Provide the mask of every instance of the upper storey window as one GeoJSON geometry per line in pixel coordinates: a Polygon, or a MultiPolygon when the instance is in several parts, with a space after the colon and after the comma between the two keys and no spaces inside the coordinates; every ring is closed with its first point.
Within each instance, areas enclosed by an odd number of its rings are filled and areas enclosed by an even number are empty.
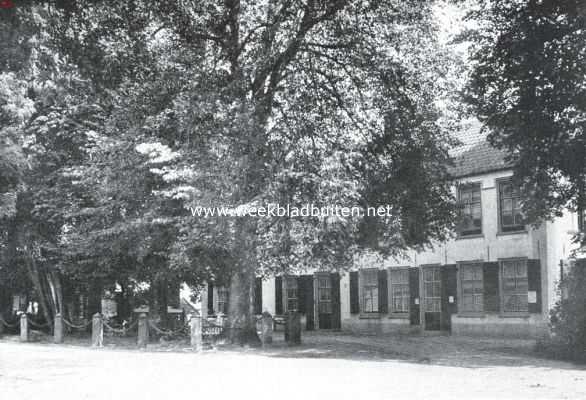
{"type": "Polygon", "coordinates": [[[498,183],[499,205],[499,227],[501,232],[513,232],[525,230],[525,219],[522,210],[519,188],[513,185],[512,182],[507,180],[498,183]]]}
{"type": "Polygon", "coordinates": [[[461,206],[460,213],[461,220],[459,228],[459,232],[460,236],[478,235],[482,233],[482,218],[481,195],[481,188],[480,184],[469,184],[460,186],[458,192],[458,198],[461,206]]]}

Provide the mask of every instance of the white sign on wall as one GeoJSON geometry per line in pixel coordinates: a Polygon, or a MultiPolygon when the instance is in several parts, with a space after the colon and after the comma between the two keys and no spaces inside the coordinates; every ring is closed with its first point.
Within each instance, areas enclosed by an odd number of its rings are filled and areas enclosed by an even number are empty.
{"type": "Polygon", "coordinates": [[[537,303],[537,292],[535,291],[528,291],[528,303],[533,304],[537,303]]]}

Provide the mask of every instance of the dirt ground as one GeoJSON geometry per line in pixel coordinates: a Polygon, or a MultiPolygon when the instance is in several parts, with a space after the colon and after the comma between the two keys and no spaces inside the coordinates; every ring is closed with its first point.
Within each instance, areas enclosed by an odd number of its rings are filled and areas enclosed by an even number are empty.
{"type": "Polygon", "coordinates": [[[22,344],[14,337],[0,338],[0,399],[20,400],[29,399],[134,399],[205,398],[310,399],[497,399],[586,399],[586,367],[533,357],[531,341],[474,339],[445,336],[423,337],[414,336],[404,337],[360,336],[322,332],[304,334],[302,346],[287,347],[279,334],[273,346],[266,349],[254,349],[226,346],[194,354],[186,342],[152,343],[146,351],[136,350],[131,338],[114,344],[106,338],[106,346],[100,350],[87,347],[87,339],[70,339],[62,346],[42,342],[22,344]]]}

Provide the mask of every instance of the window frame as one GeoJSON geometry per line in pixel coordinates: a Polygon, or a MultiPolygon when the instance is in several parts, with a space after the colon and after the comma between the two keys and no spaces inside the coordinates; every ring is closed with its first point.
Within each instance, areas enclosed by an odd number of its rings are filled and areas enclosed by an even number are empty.
{"type": "Polygon", "coordinates": [[[333,309],[333,284],[331,276],[328,274],[317,274],[316,278],[317,300],[316,305],[318,314],[330,315],[334,314],[333,309]],[[322,300],[321,295],[322,290],[327,290],[329,293],[329,299],[325,300],[322,300]],[[321,312],[321,304],[329,304],[329,312],[321,312]],[[327,286],[321,286],[321,281],[327,282],[327,286]]]}
{"type": "MultiPolygon", "coordinates": [[[[380,315],[379,304],[380,289],[378,279],[379,268],[366,268],[364,269],[360,269],[359,276],[359,297],[360,315],[367,317],[376,317],[380,315]],[[373,303],[373,310],[376,306],[376,311],[365,311],[365,301],[364,303],[365,295],[365,284],[366,278],[365,274],[369,273],[373,273],[376,277],[376,287],[377,293],[376,300],[376,304],[373,303]]],[[[369,285],[369,287],[373,287],[375,285],[369,285]]]]}
{"type": "Polygon", "coordinates": [[[215,303],[217,309],[215,313],[217,315],[221,313],[222,314],[227,315],[228,313],[229,301],[230,292],[229,288],[228,288],[224,286],[217,286],[216,288],[217,300],[215,303]],[[221,297],[221,293],[225,293],[226,295],[225,301],[222,301],[221,297]],[[225,305],[221,309],[220,304],[221,304],[225,305]],[[224,308],[226,311],[225,313],[223,310],[224,308]]]}
{"type": "MultiPolygon", "coordinates": [[[[527,221],[523,224],[521,229],[521,225],[510,225],[520,227],[520,229],[510,230],[503,230],[502,216],[502,204],[501,189],[501,185],[507,184],[511,184],[514,189],[514,185],[511,177],[496,178],[495,182],[497,201],[497,209],[498,213],[497,217],[498,225],[498,235],[516,234],[523,233],[527,233],[527,221]]],[[[522,197],[519,189],[519,194],[518,198],[521,199],[522,197]]],[[[513,212],[513,221],[515,215],[513,212]]]]}
{"type": "MultiPolygon", "coordinates": [[[[461,192],[463,190],[468,190],[472,188],[477,188],[480,194],[479,198],[478,203],[480,207],[480,231],[478,232],[474,231],[470,233],[463,233],[462,229],[459,226],[457,233],[458,238],[467,238],[480,237],[484,235],[483,226],[484,218],[482,204],[482,190],[483,190],[481,181],[470,182],[462,183],[457,186],[457,200],[459,205],[463,205],[462,201],[461,192]]],[[[462,217],[460,214],[460,218],[462,217]]]]}
{"type": "Polygon", "coordinates": [[[298,277],[294,275],[285,275],[282,281],[283,289],[282,293],[283,297],[283,309],[284,313],[289,311],[294,311],[298,312],[299,308],[299,288],[298,277]],[[294,281],[296,288],[294,288],[296,297],[289,297],[289,290],[293,290],[293,288],[290,288],[289,285],[291,281],[294,281]],[[294,310],[289,309],[289,301],[295,301],[297,306],[294,310]]]}
{"type": "Polygon", "coordinates": [[[461,261],[457,262],[457,275],[458,313],[459,316],[479,317],[483,316],[487,313],[484,308],[485,293],[484,292],[484,261],[480,260],[474,260],[470,261],[461,261]],[[463,266],[473,266],[480,267],[481,271],[482,293],[482,311],[472,310],[474,311],[464,310],[464,305],[463,276],[463,266]]]}
{"type": "Polygon", "coordinates": [[[528,271],[529,265],[527,257],[515,257],[511,258],[504,258],[498,259],[499,265],[499,299],[500,315],[503,317],[529,317],[529,304],[528,300],[529,284],[529,275],[528,271]],[[506,295],[504,287],[504,268],[503,266],[505,262],[512,262],[514,261],[524,261],[525,265],[525,277],[527,285],[527,291],[526,295],[527,299],[527,307],[526,311],[505,311],[505,297],[506,295]]]}
{"type": "Polygon", "coordinates": [[[410,302],[411,300],[411,291],[409,277],[409,266],[403,266],[399,267],[391,267],[387,268],[388,312],[390,318],[410,318],[411,306],[410,302]],[[407,290],[407,302],[406,300],[407,310],[405,311],[397,311],[394,309],[393,292],[393,286],[399,286],[397,285],[405,286],[406,284],[407,290]],[[392,278],[393,272],[402,272],[406,273],[407,279],[407,283],[394,283],[392,278]]]}

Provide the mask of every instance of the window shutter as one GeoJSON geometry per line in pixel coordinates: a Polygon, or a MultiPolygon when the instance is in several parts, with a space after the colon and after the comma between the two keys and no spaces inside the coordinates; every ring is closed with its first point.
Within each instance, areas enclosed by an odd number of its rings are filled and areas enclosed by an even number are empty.
{"type": "Polygon", "coordinates": [[[500,308],[499,291],[499,262],[487,262],[483,264],[483,278],[484,300],[484,312],[491,313],[499,312],[500,308]]]}
{"type": "Polygon", "coordinates": [[[314,330],[314,317],[313,284],[313,279],[315,278],[311,275],[303,275],[298,278],[298,290],[299,312],[305,314],[307,323],[306,328],[308,330],[314,330]]]}
{"type": "Polygon", "coordinates": [[[275,314],[278,315],[282,315],[283,313],[283,300],[282,281],[282,277],[275,277],[275,314]]]}
{"type": "Polygon", "coordinates": [[[338,273],[331,273],[332,295],[332,329],[341,329],[340,296],[340,277],[338,273]]]}
{"type": "Polygon", "coordinates": [[[387,271],[383,269],[378,271],[378,285],[379,293],[378,297],[379,301],[379,312],[384,314],[388,313],[388,292],[387,275],[387,271]]]}
{"type": "Polygon", "coordinates": [[[358,273],[359,272],[355,271],[350,273],[350,310],[351,314],[357,314],[360,312],[359,301],[359,286],[358,273]]]}
{"type": "Polygon", "coordinates": [[[306,296],[305,286],[306,284],[305,280],[305,276],[300,276],[296,278],[297,280],[298,294],[297,292],[298,300],[298,312],[301,314],[305,314],[307,313],[306,296]]]}
{"type": "Polygon", "coordinates": [[[442,291],[441,299],[442,315],[442,320],[441,322],[443,330],[451,330],[451,315],[457,313],[457,266],[454,264],[443,265],[441,269],[442,291]],[[453,303],[449,302],[450,297],[453,297],[453,303]]]}
{"type": "Polygon", "coordinates": [[[262,314],[262,278],[256,278],[255,280],[254,305],[254,312],[257,316],[258,315],[262,314]]]}
{"type": "Polygon", "coordinates": [[[213,292],[214,286],[212,283],[208,283],[207,296],[207,306],[208,312],[207,310],[208,315],[213,315],[215,314],[214,309],[214,305],[213,292]]]}
{"type": "Polygon", "coordinates": [[[540,260],[528,260],[527,265],[528,287],[528,291],[536,291],[536,303],[528,303],[528,309],[530,313],[541,313],[542,311],[541,281],[541,269],[540,260]]]}
{"type": "Polygon", "coordinates": [[[419,297],[419,268],[409,268],[409,280],[410,302],[409,308],[410,314],[410,325],[420,325],[420,305],[415,302],[419,297]]]}

